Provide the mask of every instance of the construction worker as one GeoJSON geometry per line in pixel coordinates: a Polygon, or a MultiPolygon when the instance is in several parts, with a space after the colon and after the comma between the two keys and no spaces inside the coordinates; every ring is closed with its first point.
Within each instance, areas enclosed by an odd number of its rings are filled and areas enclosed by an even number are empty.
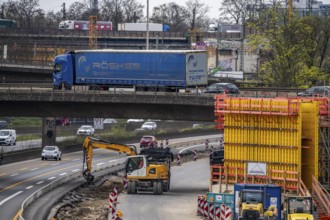
{"type": "Polygon", "coordinates": [[[168,146],[169,144],[169,139],[167,137],[166,140],[165,145],[168,146]]]}

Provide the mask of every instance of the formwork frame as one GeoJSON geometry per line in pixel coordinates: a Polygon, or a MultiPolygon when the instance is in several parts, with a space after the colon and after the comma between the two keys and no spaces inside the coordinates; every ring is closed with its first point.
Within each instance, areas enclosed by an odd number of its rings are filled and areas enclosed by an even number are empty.
{"type": "Polygon", "coordinates": [[[319,132],[320,136],[319,141],[319,169],[320,171],[319,180],[323,186],[329,190],[330,190],[330,99],[324,98],[319,98],[320,102],[319,115],[320,113],[319,132]]]}

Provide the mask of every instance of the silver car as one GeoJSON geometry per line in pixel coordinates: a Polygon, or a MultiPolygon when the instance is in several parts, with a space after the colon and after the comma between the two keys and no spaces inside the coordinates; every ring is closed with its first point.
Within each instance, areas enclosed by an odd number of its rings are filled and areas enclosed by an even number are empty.
{"type": "Polygon", "coordinates": [[[41,158],[43,160],[53,159],[57,160],[61,160],[62,153],[61,152],[58,147],[59,146],[45,146],[42,151],[41,158]]]}
{"type": "Polygon", "coordinates": [[[95,131],[93,126],[89,125],[82,125],[77,131],[77,135],[93,135],[95,131]]]}

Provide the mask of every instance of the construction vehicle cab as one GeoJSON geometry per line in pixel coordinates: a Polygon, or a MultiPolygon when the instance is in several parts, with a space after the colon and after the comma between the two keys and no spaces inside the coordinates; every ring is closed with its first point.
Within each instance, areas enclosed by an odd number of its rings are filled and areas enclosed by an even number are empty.
{"type": "Polygon", "coordinates": [[[308,220],[314,220],[314,218],[313,214],[316,209],[316,208],[313,204],[313,198],[309,196],[305,197],[299,196],[290,196],[285,198],[285,200],[283,210],[284,220],[297,220],[301,219],[308,220]]]}
{"type": "Polygon", "coordinates": [[[281,187],[276,185],[268,184],[234,184],[234,193],[235,197],[234,200],[235,205],[234,220],[280,220],[281,218],[280,211],[281,213],[281,187]]]}
{"type": "Polygon", "coordinates": [[[255,220],[260,219],[263,215],[263,208],[264,210],[263,203],[263,191],[261,190],[256,190],[244,189],[244,190],[240,192],[240,213],[239,220],[255,220]]]}
{"type": "Polygon", "coordinates": [[[170,171],[171,165],[171,161],[173,161],[173,155],[169,148],[162,149],[160,148],[151,148],[147,149],[141,149],[140,155],[128,157],[125,168],[126,173],[128,182],[127,193],[130,194],[135,194],[138,190],[145,191],[153,191],[154,194],[162,194],[163,192],[167,192],[170,188],[170,179],[171,175],[170,171]]]}
{"type": "Polygon", "coordinates": [[[83,176],[89,183],[94,181],[94,177],[91,173],[92,164],[93,148],[101,148],[116,151],[120,153],[124,153],[129,156],[126,161],[125,170],[128,184],[127,193],[130,194],[135,194],[139,190],[152,190],[154,194],[162,194],[170,189],[170,165],[173,160],[173,155],[169,148],[157,148],[141,149],[140,153],[138,156],[135,146],[116,143],[112,143],[108,141],[102,140],[96,138],[86,137],[83,146],[84,159],[82,163],[86,164],[87,168],[83,170],[83,176]]]}

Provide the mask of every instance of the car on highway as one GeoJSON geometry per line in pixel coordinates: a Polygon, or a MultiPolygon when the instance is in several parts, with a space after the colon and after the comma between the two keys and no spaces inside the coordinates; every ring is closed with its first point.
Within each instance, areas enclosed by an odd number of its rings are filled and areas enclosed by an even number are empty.
{"type": "Polygon", "coordinates": [[[112,125],[117,124],[117,123],[116,119],[110,118],[106,118],[105,120],[104,118],[103,124],[106,125],[107,124],[108,125],[112,125]]]}
{"type": "Polygon", "coordinates": [[[149,135],[145,135],[141,138],[140,143],[140,148],[149,147],[157,147],[157,140],[155,136],[149,135]]]}
{"type": "Polygon", "coordinates": [[[210,165],[215,165],[215,164],[219,165],[223,165],[224,163],[224,148],[219,148],[221,149],[218,149],[212,152],[209,156],[210,161],[210,165]]]}
{"type": "Polygon", "coordinates": [[[0,121],[0,129],[7,127],[8,124],[7,121],[0,121]]]}
{"type": "Polygon", "coordinates": [[[143,123],[144,121],[144,119],[129,119],[128,118],[127,123],[143,123]]]}
{"type": "Polygon", "coordinates": [[[210,85],[202,92],[205,93],[211,93],[228,94],[240,94],[240,90],[239,89],[235,84],[231,83],[215,83],[210,85]]]}
{"type": "Polygon", "coordinates": [[[152,130],[156,130],[157,126],[158,125],[154,122],[150,121],[146,122],[140,127],[144,130],[148,130],[151,131],[152,130]]]}
{"type": "Polygon", "coordinates": [[[308,88],[305,92],[301,92],[297,94],[298,96],[305,97],[319,96],[322,97],[326,96],[329,97],[330,90],[330,86],[315,86],[308,88]]]}
{"type": "Polygon", "coordinates": [[[16,130],[12,129],[4,129],[0,130],[0,145],[16,145],[16,130]]]}
{"type": "Polygon", "coordinates": [[[59,148],[57,147],[59,146],[51,146],[46,145],[43,149],[41,155],[41,160],[46,160],[50,159],[61,160],[62,158],[62,154],[59,148]]]}
{"type": "Polygon", "coordinates": [[[93,126],[89,125],[82,125],[79,129],[78,127],[77,134],[78,135],[93,135],[95,132],[95,130],[93,126]]]}

